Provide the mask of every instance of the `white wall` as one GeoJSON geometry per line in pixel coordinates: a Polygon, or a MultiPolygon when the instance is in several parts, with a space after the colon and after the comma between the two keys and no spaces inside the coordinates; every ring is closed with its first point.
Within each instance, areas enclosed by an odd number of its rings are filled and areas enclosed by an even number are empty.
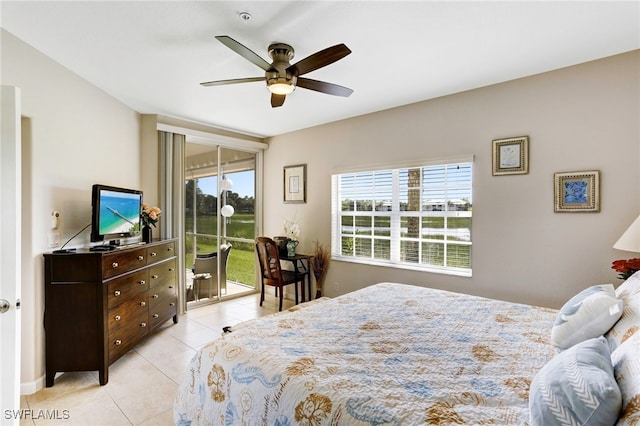
{"type": "MultiPolygon", "coordinates": [[[[91,221],[91,186],[96,183],[140,189],[140,125],[137,113],[1,29],[1,84],[20,87],[22,95],[23,135],[23,155],[22,258],[22,393],[31,393],[43,385],[44,363],[44,334],[43,323],[44,301],[43,253],[50,250],[48,238],[51,211],[55,209],[61,213],[61,242],[65,241],[91,221]]],[[[88,229],[67,246],[84,246],[89,240],[88,229]]]]}
{"type": "Polygon", "coordinates": [[[632,254],[611,249],[613,244],[640,211],[640,85],[639,81],[640,51],[630,53],[535,76],[273,137],[265,154],[265,235],[281,235],[282,219],[296,217],[302,230],[300,251],[310,251],[315,240],[330,244],[330,177],[332,170],[347,165],[405,161],[416,158],[439,158],[474,154],[473,278],[466,278],[333,261],[330,267],[324,293],[330,296],[354,290],[379,281],[403,282],[557,308],[575,292],[593,284],[605,282],[621,283],[609,266],[614,259],[631,258],[632,254]],[[554,213],[553,176],[555,172],[594,170],[601,170],[601,213],[554,213]],[[492,139],[523,135],[530,136],[530,174],[492,177],[492,139]],[[282,166],[308,163],[308,204],[291,205],[282,203],[282,166]]]}

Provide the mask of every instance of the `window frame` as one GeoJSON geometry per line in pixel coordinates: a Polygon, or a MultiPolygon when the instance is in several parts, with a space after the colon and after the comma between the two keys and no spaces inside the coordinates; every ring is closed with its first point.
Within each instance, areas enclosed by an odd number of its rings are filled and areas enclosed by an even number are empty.
{"type": "MultiPolygon", "coordinates": [[[[473,158],[472,156],[398,164],[385,165],[333,171],[331,178],[331,252],[332,260],[468,277],[472,277],[472,264],[473,158]],[[376,208],[376,202],[385,199],[376,196],[375,184],[371,183],[372,204],[367,206],[368,210],[357,210],[358,200],[340,194],[342,179],[353,179],[369,177],[373,183],[376,178],[384,179],[385,174],[391,173],[391,185],[387,182],[384,191],[388,197],[390,188],[392,198],[390,211],[376,208]],[[444,199],[445,211],[428,210],[425,206],[425,193],[427,188],[448,194],[444,199]],[[469,226],[468,241],[456,239],[450,231],[457,228],[447,226],[449,221],[456,218],[468,218],[469,226]],[[449,201],[458,199],[448,193],[453,188],[456,193],[461,187],[468,192],[470,206],[466,206],[467,210],[448,210],[449,201]],[[460,246],[468,246],[468,254],[462,256],[462,260],[468,259],[468,267],[448,266],[446,256],[449,249],[459,249],[460,246]],[[439,217],[443,218],[442,238],[427,238],[423,232],[425,220],[439,217]],[[423,250],[430,244],[438,244],[442,250],[442,265],[425,262],[423,250]],[[454,185],[448,179],[452,177],[447,167],[460,166],[469,167],[468,178],[462,185],[454,185]],[[446,168],[442,173],[443,184],[439,186],[426,185],[424,171],[428,169],[432,170],[433,166],[446,168]],[[415,188],[420,194],[418,210],[409,211],[401,209],[401,200],[407,200],[409,187],[415,188]],[[412,237],[402,233],[408,217],[418,217],[419,237],[412,237]],[[402,172],[408,177],[409,169],[421,169],[419,187],[409,186],[408,179],[401,188],[402,172]],[[402,246],[408,242],[415,242],[418,246],[418,256],[411,261],[403,260],[407,253],[403,253],[402,246]],[[376,226],[371,226],[377,219],[389,224],[388,235],[376,235],[376,226]],[[389,240],[387,259],[376,258],[376,249],[384,240],[389,240]],[[365,256],[357,256],[357,240],[361,243],[368,239],[371,241],[367,255],[365,243],[365,256]],[[343,240],[352,237],[352,255],[343,254],[343,240]],[[360,224],[368,233],[358,233],[357,223],[344,224],[345,218],[357,222],[360,217],[360,224]],[[354,203],[353,210],[343,210],[343,202],[346,198],[354,203]],[[353,228],[351,232],[344,233],[344,226],[353,228]]],[[[354,183],[354,191],[363,189],[354,183]]],[[[387,255],[382,248],[377,254],[387,255]]],[[[370,199],[366,198],[362,205],[366,204],[370,199]]]]}

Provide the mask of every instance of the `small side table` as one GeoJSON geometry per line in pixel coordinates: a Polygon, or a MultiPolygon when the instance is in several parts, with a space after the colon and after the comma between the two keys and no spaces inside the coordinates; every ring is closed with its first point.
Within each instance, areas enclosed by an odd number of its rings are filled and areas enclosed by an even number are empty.
{"type": "MultiPolygon", "coordinates": [[[[304,275],[304,282],[305,280],[307,285],[309,296],[310,301],[312,296],[311,283],[311,268],[310,263],[311,255],[303,254],[297,254],[297,253],[293,256],[280,256],[280,260],[290,262],[292,263],[295,273],[299,275],[304,275]]],[[[305,287],[303,282],[301,290],[301,302],[305,302],[305,287]]]]}

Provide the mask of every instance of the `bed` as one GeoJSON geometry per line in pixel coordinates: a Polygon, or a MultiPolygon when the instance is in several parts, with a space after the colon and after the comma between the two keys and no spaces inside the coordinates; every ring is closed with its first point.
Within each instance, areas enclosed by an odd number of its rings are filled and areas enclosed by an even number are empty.
{"type": "Polygon", "coordinates": [[[381,283],[332,299],[324,299],[296,306],[290,310],[240,324],[229,333],[203,347],[191,361],[178,391],[174,407],[174,421],[181,425],[297,425],[309,425],[530,424],[529,391],[535,375],[559,353],[550,342],[550,332],[558,316],[556,310],[395,283],[381,283]]]}

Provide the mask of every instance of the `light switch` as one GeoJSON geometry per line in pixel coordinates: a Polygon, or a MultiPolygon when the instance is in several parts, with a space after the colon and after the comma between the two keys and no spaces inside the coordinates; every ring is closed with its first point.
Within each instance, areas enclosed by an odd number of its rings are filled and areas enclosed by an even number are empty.
{"type": "Polygon", "coordinates": [[[49,232],[48,237],[48,243],[50,248],[58,247],[60,244],[60,240],[61,236],[60,232],[54,229],[53,229],[49,232]]]}

